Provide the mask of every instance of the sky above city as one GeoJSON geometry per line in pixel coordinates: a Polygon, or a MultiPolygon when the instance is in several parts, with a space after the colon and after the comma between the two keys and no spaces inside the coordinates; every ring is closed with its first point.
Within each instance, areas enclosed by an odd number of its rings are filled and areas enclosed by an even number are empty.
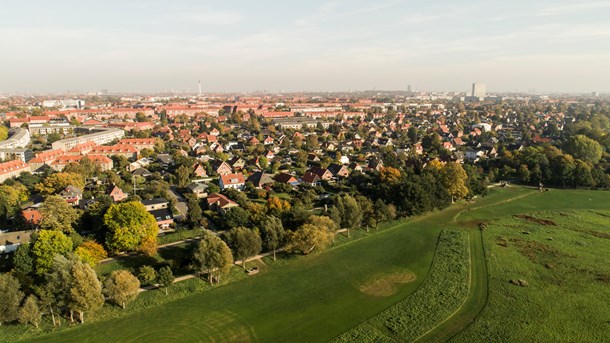
{"type": "Polygon", "coordinates": [[[107,90],[114,92],[196,91],[200,79],[204,92],[223,91],[274,91],[406,90],[409,84],[416,90],[466,91],[474,81],[486,82],[488,91],[587,92],[610,92],[610,1],[568,1],[546,0],[481,1],[337,0],[282,1],[260,0],[195,1],[113,0],[98,1],[24,0],[4,3],[0,12],[0,92],[51,92],[107,90]]]}

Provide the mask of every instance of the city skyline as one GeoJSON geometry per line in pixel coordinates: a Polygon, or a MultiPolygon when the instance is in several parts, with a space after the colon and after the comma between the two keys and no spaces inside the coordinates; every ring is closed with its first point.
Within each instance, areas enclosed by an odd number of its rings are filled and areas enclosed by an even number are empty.
{"type": "Polygon", "coordinates": [[[231,4],[185,1],[168,4],[158,1],[87,3],[72,1],[12,3],[4,6],[0,31],[0,43],[6,52],[0,56],[0,92],[31,92],[40,93],[108,89],[112,92],[156,92],[172,90],[198,92],[198,79],[202,84],[203,92],[248,92],[258,90],[294,92],[302,91],[405,90],[409,84],[417,90],[467,91],[476,79],[486,84],[488,93],[536,90],[540,92],[607,93],[610,89],[605,80],[610,77],[610,47],[605,43],[610,36],[610,27],[604,14],[610,7],[610,3],[603,1],[588,1],[579,3],[547,1],[502,3],[445,1],[426,4],[408,1],[381,1],[373,4],[364,1],[340,0],[331,2],[315,1],[295,4],[272,1],[250,2],[236,1],[231,4]]]}

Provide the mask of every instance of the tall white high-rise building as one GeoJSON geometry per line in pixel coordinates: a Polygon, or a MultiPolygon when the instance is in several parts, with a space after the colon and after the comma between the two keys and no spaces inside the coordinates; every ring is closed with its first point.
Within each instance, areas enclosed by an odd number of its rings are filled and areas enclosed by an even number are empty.
{"type": "Polygon", "coordinates": [[[471,96],[473,97],[484,98],[486,95],[486,87],[485,83],[476,82],[472,84],[472,91],[471,96]]]}

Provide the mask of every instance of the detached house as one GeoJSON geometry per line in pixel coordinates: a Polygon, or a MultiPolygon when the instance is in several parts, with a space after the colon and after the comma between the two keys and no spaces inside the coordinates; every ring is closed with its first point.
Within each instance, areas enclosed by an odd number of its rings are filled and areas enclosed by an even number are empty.
{"type": "Polygon", "coordinates": [[[226,214],[227,211],[235,207],[240,207],[237,203],[229,199],[225,196],[219,193],[213,193],[208,196],[206,200],[209,209],[217,212],[221,214],[226,214]]]}
{"type": "Polygon", "coordinates": [[[245,186],[245,180],[243,174],[228,174],[226,175],[221,175],[219,182],[219,185],[222,191],[223,190],[229,188],[233,188],[239,190],[243,189],[245,186]]]}
{"type": "Polygon", "coordinates": [[[68,203],[73,206],[77,206],[79,202],[82,198],[83,193],[81,192],[83,191],[78,188],[70,185],[65,188],[59,195],[68,203]]]}
{"type": "Polygon", "coordinates": [[[106,194],[112,198],[113,198],[114,202],[119,202],[127,198],[127,194],[122,191],[119,187],[113,184],[109,185],[106,191],[106,194]]]}
{"type": "Polygon", "coordinates": [[[321,185],[321,181],[320,177],[316,174],[312,173],[308,171],[309,172],[305,172],[305,173],[301,179],[301,182],[306,185],[312,186],[313,187],[321,185]]]}
{"type": "Polygon", "coordinates": [[[322,180],[326,181],[331,180],[334,175],[331,171],[325,168],[318,167],[316,166],[312,166],[308,171],[314,174],[318,175],[318,177],[322,180]]]}
{"type": "Polygon", "coordinates": [[[275,182],[289,184],[292,186],[296,186],[300,183],[299,182],[294,176],[286,173],[278,173],[274,178],[275,182]]]}
{"type": "Polygon", "coordinates": [[[344,178],[348,176],[349,176],[349,170],[343,165],[342,165],[335,163],[331,163],[327,169],[332,173],[334,177],[340,178],[344,178]]]}
{"type": "Polygon", "coordinates": [[[230,165],[226,162],[219,160],[215,160],[211,162],[212,171],[213,170],[216,174],[221,175],[227,175],[233,173],[233,171],[230,165]]]}

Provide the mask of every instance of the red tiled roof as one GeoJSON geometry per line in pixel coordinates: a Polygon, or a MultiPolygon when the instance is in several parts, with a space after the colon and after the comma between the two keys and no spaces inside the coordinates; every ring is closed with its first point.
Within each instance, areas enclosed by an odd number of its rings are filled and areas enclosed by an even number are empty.
{"type": "Polygon", "coordinates": [[[226,185],[231,185],[245,183],[245,180],[243,174],[233,174],[221,175],[221,179],[223,184],[226,185]]]}
{"type": "Polygon", "coordinates": [[[29,169],[29,165],[20,160],[15,160],[7,162],[1,163],[0,164],[0,174],[3,174],[15,171],[15,170],[28,169],[29,169]]]}

